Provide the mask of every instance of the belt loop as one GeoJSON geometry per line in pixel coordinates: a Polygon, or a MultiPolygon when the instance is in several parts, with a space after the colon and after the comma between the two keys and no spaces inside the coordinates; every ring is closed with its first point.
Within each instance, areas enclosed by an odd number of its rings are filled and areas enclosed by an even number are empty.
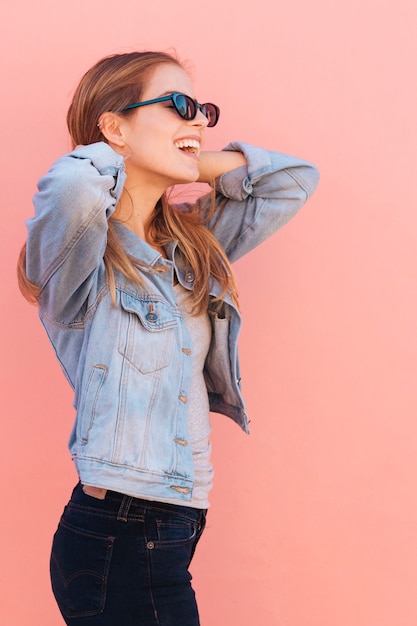
{"type": "Polygon", "coordinates": [[[125,495],[122,500],[119,509],[117,517],[118,522],[119,521],[123,521],[127,522],[129,518],[127,518],[133,498],[129,496],[125,495]]]}

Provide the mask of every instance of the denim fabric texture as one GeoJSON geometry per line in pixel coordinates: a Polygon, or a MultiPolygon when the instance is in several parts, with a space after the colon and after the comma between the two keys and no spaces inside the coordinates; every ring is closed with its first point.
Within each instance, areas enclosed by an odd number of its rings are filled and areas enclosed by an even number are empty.
{"type": "MultiPolygon", "coordinates": [[[[188,430],[188,395],[191,383],[192,349],[190,336],[176,302],[173,287],[174,275],[185,289],[192,289],[194,278],[175,240],[165,247],[166,258],[118,221],[114,221],[121,243],[126,251],[141,262],[142,287],[116,272],[116,307],[112,302],[103,260],[107,237],[108,219],[114,212],[126,179],[123,158],[103,142],[78,148],[57,160],[40,182],[34,201],[36,215],[28,221],[27,262],[28,278],[40,288],[39,315],[73,391],[77,418],[68,444],[81,482],[142,498],[162,501],[177,498],[179,504],[188,505],[192,498],[193,482],[193,462],[188,430]]],[[[256,247],[293,217],[315,189],[319,176],[314,166],[298,158],[241,143],[232,143],[224,149],[243,152],[248,165],[225,173],[216,180],[216,212],[208,225],[232,262],[256,247]]],[[[242,395],[237,344],[242,318],[233,303],[226,295],[221,312],[208,309],[213,327],[210,349],[205,363],[204,374],[211,410],[227,415],[248,433],[248,420],[242,395]]],[[[210,193],[197,201],[203,218],[211,205],[210,193]]],[[[213,297],[220,294],[220,285],[212,279],[209,290],[213,297]]],[[[189,211],[188,205],[178,205],[178,210],[189,211]]]]}
{"type": "Polygon", "coordinates": [[[74,490],[70,501],[66,507],[53,540],[51,559],[51,577],[53,591],[65,623],[74,626],[199,626],[198,610],[188,568],[205,525],[205,511],[187,507],[147,501],[108,491],[104,500],[99,500],[84,493],[79,483],[74,490]]]}

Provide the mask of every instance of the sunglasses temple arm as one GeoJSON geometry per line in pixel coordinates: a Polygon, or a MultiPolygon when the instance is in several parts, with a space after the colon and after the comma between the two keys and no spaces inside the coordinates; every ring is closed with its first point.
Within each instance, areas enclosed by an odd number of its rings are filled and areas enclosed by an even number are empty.
{"type": "Polygon", "coordinates": [[[172,96],[166,96],[154,99],[153,99],[146,101],[133,104],[127,106],[120,110],[122,110],[123,111],[140,107],[169,100],[172,99],[172,96]]]}

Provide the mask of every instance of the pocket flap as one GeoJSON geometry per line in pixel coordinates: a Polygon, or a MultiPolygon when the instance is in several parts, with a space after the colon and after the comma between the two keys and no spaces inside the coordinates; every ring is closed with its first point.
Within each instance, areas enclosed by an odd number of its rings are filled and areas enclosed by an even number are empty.
{"type": "Polygon", "coordinates": [[[139,318],[142,325],[150,332],[156,332],[165,330],[176,326],[177,322],[175,317],[171,308],[166,302],[161,300],[155,295],[148,295],[140,297],[134,296],[126,292],[121,292],[121,306],[126,311],[135,314],[139,318]]]}

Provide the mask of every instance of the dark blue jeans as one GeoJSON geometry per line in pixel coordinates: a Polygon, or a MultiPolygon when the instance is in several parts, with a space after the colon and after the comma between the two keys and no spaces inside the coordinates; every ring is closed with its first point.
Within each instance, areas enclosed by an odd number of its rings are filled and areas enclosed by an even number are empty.
{"type": "Polygon", "coordinates": [[[199,626],[198,610],[188,568],[196,546],[205,526],[205,511],[186,507],[147,501],[108,491],[103,501],[85,494],[81,485],[77,485],[59,523],[53,542],[51,558],[51,576],[53,592],[66,624],[74,626],[199,626]]]}

